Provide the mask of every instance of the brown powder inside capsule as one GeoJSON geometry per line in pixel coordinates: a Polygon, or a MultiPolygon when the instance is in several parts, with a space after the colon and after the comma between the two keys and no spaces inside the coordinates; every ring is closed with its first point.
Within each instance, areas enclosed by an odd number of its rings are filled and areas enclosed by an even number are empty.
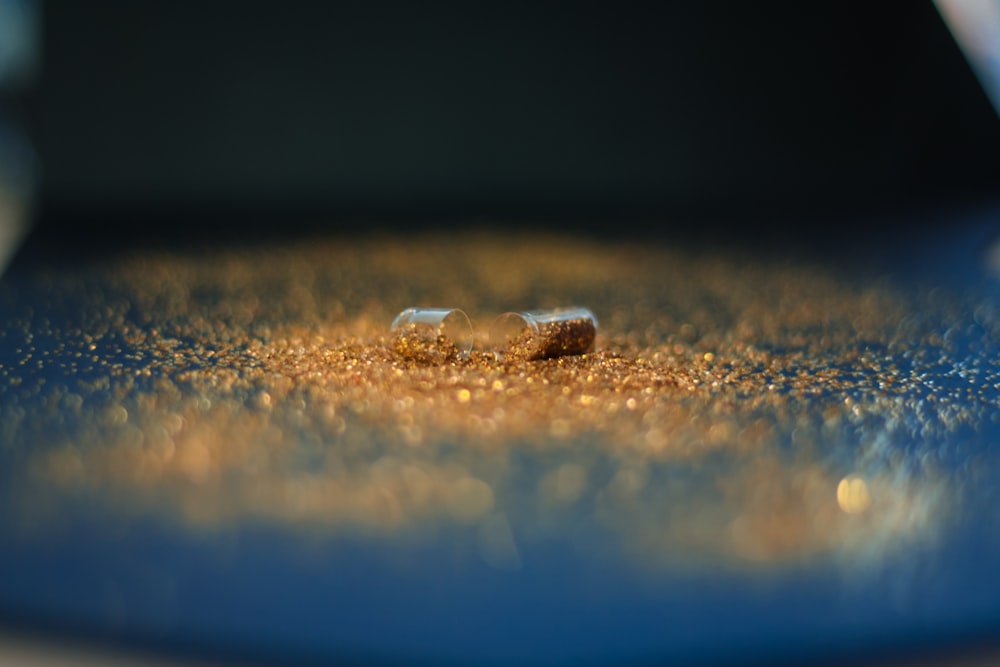
{"type": "MultiPolygon", "coordinates": [[[[581,316],[563,320],[549,321],[541,321],[537,323],[537,331],[528,323],[514,336],[506,344],[501,352],[502,357],[506,362],[523,361],[532,361],[585,353],[592,348],[596,337],[596,325],[591,317],[581,316]]],[[[522,316],[515,314],[508,314],[503,317],[513,318],[522,316]]]]}
{"type": "Polygon", "coordinates": [[[459,348],[452,339],[443,334],[439,333],[431,340],[417,332],[416,327],[411,326],[409,332],[394,336],[392,342],[394,351],[404,359],[424,364],[435,364],[453,362],[458,360],[461,354],[459,348]]]}
{"type": "Polygon", "coordinates": [[[537,334],[527,327],[509,340],[501,354],[503,359],[508,362],[527,361],[539,358],[537,355],[537,334]]]}
{"type": "Polygon", "coordinates": [[[580,317],[541,324],[539,328],[540,342],[536,352],[530,359],[542,359],[568,355],[582,354],[590,350],[593,345],[596,335],[596,329],[592,319],[585,317],[580,317]]]}

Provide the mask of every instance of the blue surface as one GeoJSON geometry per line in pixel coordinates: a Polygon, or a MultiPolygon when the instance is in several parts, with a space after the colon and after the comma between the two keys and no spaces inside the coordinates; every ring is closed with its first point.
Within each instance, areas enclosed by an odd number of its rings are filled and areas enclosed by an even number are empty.
{"type": "MultiPolygon", "coordinates": [[[[582,520],[553,539],[519,539],[522,569],[508,573],[488,566],[476,553],[475,528],[439,527],[424,537],[329,533],[251,519],[225,528],[190,526],[158,515],[118,514],[113,501],[56,489],[47,497],[48,512],[22,514],[16,505],[37,500],[16,482],[26,464],[21,448],[0,447],[5,525],[0,537],[0,622],[177,653],[288,664],[351,660],[380,664],[610,664],[655,662],[758,664],[826,660],[990,641],[1000,635],[1000,545],[999,386],[993,386],[980,409],[985,418],[972,426],[892,438],[885,452],[936,457],[954,491],[955,510],[933,538],[869,561],[817,557],[775,568],[685,567],[640,568],[615,546],[617,538],[595,522],[582,520]]],[[[933,366],[929,382],[945,388],[960,388],[977,359],[997,360],[997,341],[970,327],[951,334],[959,362],[933,366]]],[[[1000,292],[993,277],[960,282],[988,300],[1000,292]]],[[[863,434],[858,426],[829,457],[849,456],[863,434]]],[[[663,484],[679,483],[697,471],[674,467],[661,471],[663,484]]],[[[72,431],[71,422],[35,426],[37,434],[72,431]]],[[[944,247],[941,262],[962,268],[944,247]]],[[[531,476],[529,455],[522,474],[531,476]]]]}

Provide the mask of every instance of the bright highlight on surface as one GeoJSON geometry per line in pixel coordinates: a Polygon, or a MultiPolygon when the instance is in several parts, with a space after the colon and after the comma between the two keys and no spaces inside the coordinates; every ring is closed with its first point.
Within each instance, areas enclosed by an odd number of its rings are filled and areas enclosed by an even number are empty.
{"type": "Polygon", "coordinates": [[[871,507],[871,496],[867,484],[864,479],[856,475],[849,475],[841,480],[837,488],[837,501],[840,508],[845,512],[851,514],[862,514],[871,507]]]}

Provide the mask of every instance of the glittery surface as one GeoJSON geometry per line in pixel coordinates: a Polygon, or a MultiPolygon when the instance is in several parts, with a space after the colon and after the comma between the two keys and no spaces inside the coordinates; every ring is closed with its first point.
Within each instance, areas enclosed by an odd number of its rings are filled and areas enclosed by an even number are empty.
{"type": "Polygon", "coordinates": [[[638,571],[767,571],[824,561],[849,570],[876,565],[935,543],[963,514],[963,497],[993,470],[990,449],[1000,411],[1000,309],[992,297],[905,286],[877,273],[849,273],[815,262],[734,252],[694,252],[665,245],[611,244],[544,235],[511,236],[482,234],[325,239],[195,252],[134,252],[105,262],[23,270],[0,287],[5,324],[0,331],[0,414],[8,525],[37,530],[69,504],[86,503],[116,522],[156,516],[194,532],[267,524],[291,536],[350,536],[385,544],[448,540],[454,528],[470,535],[461,555],[504,572],[528,567],[533,545],[565,543],[619,556],[638,571]],[[533,361],[500,361],[487,351],[485,327],[502,311],[586,305],[602,323],[591,353],[533,361]],[[476,346],[468,359],[433,365],[403,358],[390,345],[388,326],[401,309],[422,303],[462,307],[475,325],[476,346]]]}
{"type": "Polygon", "coordinates": [[[967,322],[942,295],[916,302],[885,282],[848,280],[821,268],[724,256],[685,256],[668,248],[610,247],[558,238],[432,238],[313,243],[186,256],[147,252],[99,267],[43,272],[31,284],[40,300],[8,287],[4,303],[12,318],[3,331],[1,424],[8,448],[20,449],[36,483],[131,497],[148,511],[178,512],[197,523],[255,518],[315,522],[335,531],[347,524],[388,531],[422,520],[477,521],[503,514],[519,523],[582,508],[649,554],[663,550],[767,561],[927,536],[948,506],[949,493],[936,456],[897,443],[928,443],[933,451],[951,432],[980,426],[996,415],[995,387],[1000,379],[995,359],[972,356],[949,340],[959,332],[995,337],[994,307],[984,303],[967,322]],[[431,365],[402,360],[387,344],[388,323],[403,306],[425,302],[459,304],[482,323],[501,308],[586,302],[605,324],[591,354],[512,364],[498,363],[479,346],[468,362],[431,365]],[[864,513],[844,512],[838,505],[838,483],[852,473],[876,500],[864,513]],[[664,483],[660,471],[686,468],[698,482],[664,483]],[[537,460],[531,480],[511,468],[515,455],[537,460]]]}

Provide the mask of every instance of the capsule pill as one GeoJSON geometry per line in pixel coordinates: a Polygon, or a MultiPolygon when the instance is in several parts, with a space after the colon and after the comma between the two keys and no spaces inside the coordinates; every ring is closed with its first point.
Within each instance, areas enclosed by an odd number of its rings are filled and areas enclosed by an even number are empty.
{"type": "Polygon", "coordinates": [[[497,357],[505,361],[534,360],[587,353],[594,345],[598,323],[596,318],[589,309],[581,307],[571,307],[506,313],[495,319],[490,332],[490,341],[497,357]]]}
{"type": "Polygon", "coordinates": [[[424,364],[438,364],[457,361],[467,357],[472,348],[473,334],[471,323],[467,315],[461,309],[439,308],[407,308],[396,317],[391,326],[390,335],[393,350],[402,358],[424,364]]]}

